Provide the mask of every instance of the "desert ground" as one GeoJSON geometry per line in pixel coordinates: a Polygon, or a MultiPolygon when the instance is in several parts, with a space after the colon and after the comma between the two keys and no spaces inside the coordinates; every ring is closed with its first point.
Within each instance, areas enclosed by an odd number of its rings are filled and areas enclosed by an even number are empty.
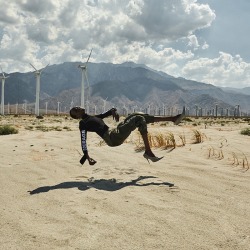
{"type": "MultiPolygon", "coordinates": [[[[83,166],[79,162],[82,155],[78,122],[66,116],[50,116],[40,119],[30,116],[1,116],[0,125],[8,125],[17,129],[19,133],[0,136],[0,250],[14,250],[77,249],[81,250],[110,249],[148,250],[215,249],[250,250],[250,137],[239,132],[243,129],[250,127],[248,119],[201,119],[191,118],[177,126],[170,123],[149,124],[148,130],[155,155],[165,157],[157,163],[148,163],[143,157],[142,144],[138,132],[134,131],[125,143],[118,147],[108,147],[95,133],[88,133],[88,148],[90,156],[98,162],[92,167],[86,162],[83,166]]],[[[112,127],[117,124],[109,117],[105,122],[112,127]]]]}

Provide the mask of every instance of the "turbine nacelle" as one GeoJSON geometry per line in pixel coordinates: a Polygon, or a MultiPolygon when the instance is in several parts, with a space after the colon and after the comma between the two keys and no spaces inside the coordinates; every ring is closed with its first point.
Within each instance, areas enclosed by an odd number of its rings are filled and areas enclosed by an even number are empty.
{"type": "Polygon", "coordinates": [[[41,74],[42,72],[49,64],[45,66],[45,67],[38,70],[35,68],[35,66],[30,63],[31,67],[35,70],[34,73],[36,76],[42,75],[41,74]]]}
{"type": "Polygon", "coordinates": [[[80,68],[82,70],[86,70],[87,68],[87,66],[85,65],[79,65],[78,68],[80,68]]]}
{"type": "Polygon", "coordinates": [[[9,76],[0,76],[0,79],[5,79],[9,78],[9,76]]]}
{"type": "Polygon", "coordinates": [[[0,76],[0,79],[5,79],[9,77],[10,76],[5,76],[4,72],[3,71],[1,66],[0,66],[2,74],[2,76],[0,76]]]}

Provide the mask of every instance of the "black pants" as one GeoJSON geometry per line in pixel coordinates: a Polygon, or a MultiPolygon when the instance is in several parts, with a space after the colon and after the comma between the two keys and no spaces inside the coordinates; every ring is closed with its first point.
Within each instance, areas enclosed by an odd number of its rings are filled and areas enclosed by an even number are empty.
{"type": "Polygon", "coordinates": [[[154,121],[154,116],[151,116],[147,114],[139,113],[134,113],[130,115],[123,121],[124,122],[119,123],[117,127],[112,129],[109,129],[103,136],[104,141],[110,146],[112,147],[121,145],[128,137],[131,133],[133,131],[137,128],[142,135],[147,133],[147,124],[155,122],[154,121]]]}

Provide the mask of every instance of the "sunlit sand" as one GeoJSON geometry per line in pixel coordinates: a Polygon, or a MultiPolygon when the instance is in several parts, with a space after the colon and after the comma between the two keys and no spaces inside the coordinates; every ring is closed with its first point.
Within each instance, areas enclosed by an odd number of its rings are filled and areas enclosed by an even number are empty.
{"type": "MultiPolygon", "coordinates": [[[[122,146],[110,148],[96,134],[88,133],[88,148],[90,156],[98,162],[93,167],[86,163],[82,166],[79,162],[81,155],[80,135],[77,121],[63,116],[49,116],[41,120],[30,116],[8,116],[0,118],[0,125],[7,124],[18,128],[18,134],[0,136],[1,146],[0,155],[1,159],[0,168],[0,212],[0,249],[157,249],[249,249],[250,241],[250,202],[249,198],[250,190],[250,143],[249,136],[239,134],[241,130],[249,127],[249,121],[241,119],[218,120],[193,119],[176,127],[171,123],[149,125],[149,132],[152,137],[172,135],[175,141],[175,149],[169,143],[159,148],[154,140],[153,152],[158,156],[165,156],[160,162],[150,164],[143,158],[139,134],[135,131],[122,146]],[[196,133],[200,135],[201,141],[197,141],[196,133]]],[[[116,122],[106,118],[107,125],[114,126],[116,122]]]]}

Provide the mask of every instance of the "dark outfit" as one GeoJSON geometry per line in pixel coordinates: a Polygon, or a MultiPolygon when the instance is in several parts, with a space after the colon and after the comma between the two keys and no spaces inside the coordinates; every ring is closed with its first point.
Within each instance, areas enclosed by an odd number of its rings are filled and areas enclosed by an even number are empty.
{"type": "Polygon", "coordinates": [[[140,113],[134,113],[130,115],[122,122],[120,122],[116,128],[110,128],[104,123],[103,119],[107,117],[112,115],[112,108],[110,110],[104,113],[98,115],[92,116],[85,114],[83,115],[82,119],[79,123],[79,127],[81,135],[81,142],[82,148],[84,155],[87,154],[87,142],[86,144],[87,136],[87,131],[92,132],[96,132],[108,145],[112,147],[121,145],[125,140],[131,133],[131,132],[137,128],[141,134],[147,134],[147,124],[154,122],[154,117],[146,114],[140,113]]]}

